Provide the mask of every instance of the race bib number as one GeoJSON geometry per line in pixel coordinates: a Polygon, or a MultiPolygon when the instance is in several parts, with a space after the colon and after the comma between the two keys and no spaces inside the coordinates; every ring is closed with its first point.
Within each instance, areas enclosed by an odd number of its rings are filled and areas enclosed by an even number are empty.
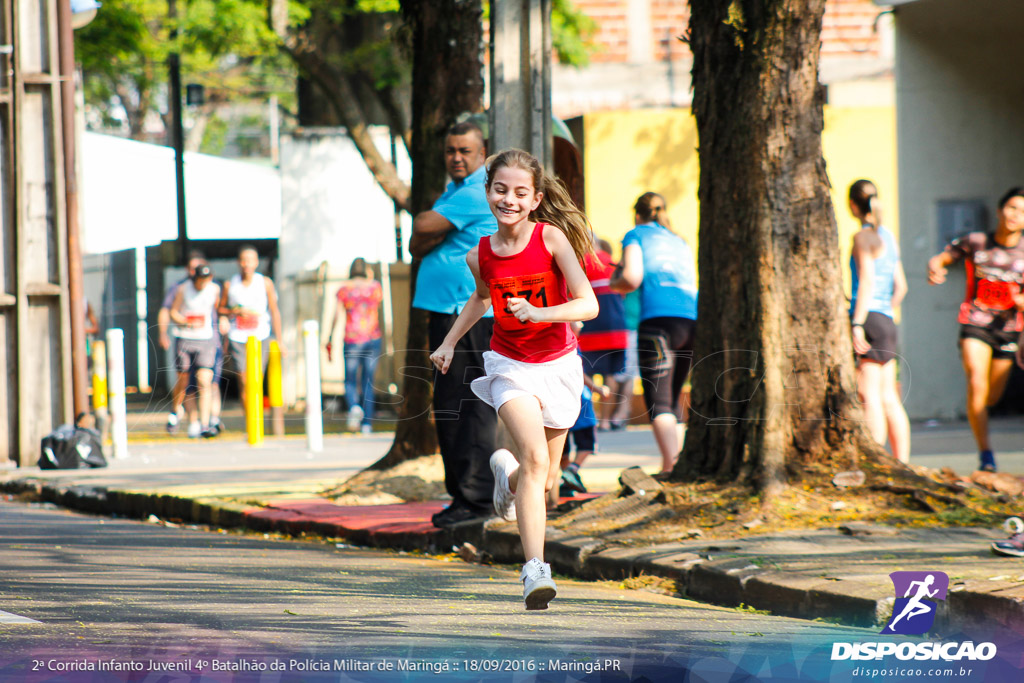
{"type": "Polygon", "coordinates": [[[240,330],[253,330],[257,328],[259,320],[258,315],[245,314],[239,314],[236,318],[236,327],[240,330]]]}
{"type": "Polygon", "coordinates": [[[198,313],[188,313],[186,316],[186,325],[190,328],[196,328],[204,326],[206,317],[204,314],[198,313]]]}
{"type": "Polygon", "coordinates": [[[520,329],[527,323],[519,322],[508,308],[507,301],[513,297],[523,298],[536,307],[548,307],[549,298],[553,298],[557,285],[556,277],[553,271],[539,274],[492,279],[490,283],[491,300],[496,323],[504,329],[520,329]]]}
{"type": "Polygon", "coordinates": [[[975,303],[990,310],[1007,310],[1015,308],[1013,294],[1017,293],[1017,286],[1011,282],[983,279],[978,281],[975,296],[975,303]]]}

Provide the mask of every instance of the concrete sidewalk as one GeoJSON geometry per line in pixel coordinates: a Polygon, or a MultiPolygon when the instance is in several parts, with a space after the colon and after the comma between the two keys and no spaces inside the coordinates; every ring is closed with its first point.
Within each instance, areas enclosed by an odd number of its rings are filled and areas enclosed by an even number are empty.
{"type": "MultiPolygon", "coordinates": [[[[712,541],[698,539],[645,547],[630,546],[615,540],[549,527],[546,556],[558,572],[594,579],[619,579],[643,575],[674,580],[678,591],[691,598],[724,605],[743,605],[777,614],[866,626],[884,623],[893,607],[893,587],[888,573],[898,570],[942,571],[950,576],[951,595],[939,607],[934,634],[951,633],[982,623],[997,622],[1019,631],[1024,628],[1024,562],[991,555],[988,543],[1007,535],[999,529],[894,529],[870,526],[851,536],[835,528],[712,541]]],[[[382,433],[369,436],[328,436],[323,454],[308,453],[302,438],[269,439],[262,448],[252,449],[236,435],[208,442],[183,439],[131,444],[130,457],[101,470],[48,471],[0,468],[0,489],[10,495],[28,493],[48,502],[95,513],[326,537],[349,544],[440,553],[469,542],[497,563],[522,562],[517,526],[495,519],[470,521],[442,531],[431,526],[430,516],[446,504],[442,501],[375,506],[341,507],[318,495],[386,453],[393,435],[382,433]]],[[[602,452],[588,461],[581,474],[592,490],[616,491],[620,470],[636,464],[653,473],[660,464],[648,429],[600,434],[602,452]]],[[[973,442],[965,424],[915,425],[913,463],[935,467],[950,466],[964,475],[974,468],[973,442]]],[[[1001,470],[1024,471],[1024,453],[1020,449],[1024,420],[998,420],[993,427],[1001,470]]],[[[640,493],[622,504],[644,503],[640,493]]]]}

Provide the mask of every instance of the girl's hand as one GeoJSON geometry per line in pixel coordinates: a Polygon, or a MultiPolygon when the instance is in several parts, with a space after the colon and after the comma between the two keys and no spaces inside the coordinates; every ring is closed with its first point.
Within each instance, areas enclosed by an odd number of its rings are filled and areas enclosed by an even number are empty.
{"type": "Polygon", "coordinates": [[[871,347],[870,343],[866,339],[864,329],[862,326],[856,326],[852,328],[852,334],[853,346],[856,353],[860,355],[864,355],[870,351],[871,347]]]}
{"type": "Polygon", "coordinates": [[[597,393],[603,398],[608,398],[611,394],[611,389],[606,385],[602,385],[597,388],[597,393]]]}
{"type": "Polygon", "coordinates": [[[929,260],[928,265],[928,282],[933,285],[940,284],[944,282],[946,278],[947,270],[941,263],[939,260],[940,256],[936,256],[929,260]]]}
{"type": "Polygon", "coordinates": [[[531,323],[543,322],[542,315],[542,310],[530,304],[525,298],[516,297],[512,297],[507,300],[507,308],[520,322],[533,322],[531,323]]]}
{"type": "Polygon", "coordinates": [[[435,352],[430,355],[430,359],[433,364],[442,374],[446,374],[452,361],[454,354],[454,347],[443,343],[435,352]]]}

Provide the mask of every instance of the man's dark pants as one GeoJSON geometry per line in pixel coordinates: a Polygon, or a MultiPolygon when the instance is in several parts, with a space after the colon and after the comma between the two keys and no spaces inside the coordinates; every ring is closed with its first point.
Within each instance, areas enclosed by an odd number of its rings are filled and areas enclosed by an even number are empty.
{"type": "MultiPolygon", "coordinates": [[[[452,507],[467,507],[480,513],[490,513],[494,481],[488,459],[495,448],[497,418],[495,410],[476,396],[470,388],[471,381],[484,375],[483,353],[489,349],[493,322],[488,316],[480,320],[465,334],[456,346],[454,355],[447,374],[435,373],[433,399],[434,417],[445,473],[445,486],[452,499],[452,507]]],[[[431,352],[440,345],[457,318],[457,314],[446,314],[431,312],[429,322],[429,341],[431,352]]]]}

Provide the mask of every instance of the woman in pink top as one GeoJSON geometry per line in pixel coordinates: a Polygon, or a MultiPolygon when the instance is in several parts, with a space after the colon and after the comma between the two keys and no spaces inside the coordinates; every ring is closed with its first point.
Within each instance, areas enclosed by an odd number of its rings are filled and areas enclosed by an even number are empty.
{"type": "Polygon", "coordinates": [[[337,304],[326,347],[330,359],[332,351],[332,336],[342,309],[346,315],[344,338],[345,388],[346,400],[349,406],[348,427],[353,430],[360,429],[364,433],[369,433],[374,412],[374,394],[373,379],[381,348],[381,333],[379,325],[378,309],[383,297],[381,284],[370,277],[370,272],[363,258],[355,258],[350,269],[350,278],[337,290],[337,304]]]}

